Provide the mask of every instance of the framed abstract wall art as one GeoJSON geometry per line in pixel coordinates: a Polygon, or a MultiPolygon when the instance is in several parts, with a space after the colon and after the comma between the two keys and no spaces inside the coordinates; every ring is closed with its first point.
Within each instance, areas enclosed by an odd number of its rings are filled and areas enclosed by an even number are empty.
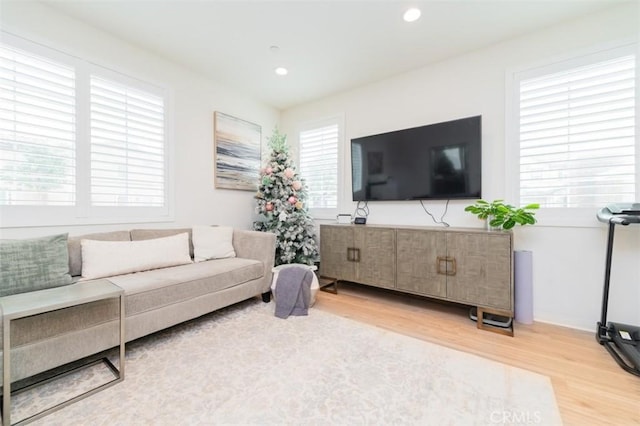
{"type": "Polygon", "coordinates": [[[215,187],[225,189],[249,190],[253,191],[257,190],[259,179],[259,174],[261,158],[261,126],[217,111],[214,114],[214,143],[215,187]]]}

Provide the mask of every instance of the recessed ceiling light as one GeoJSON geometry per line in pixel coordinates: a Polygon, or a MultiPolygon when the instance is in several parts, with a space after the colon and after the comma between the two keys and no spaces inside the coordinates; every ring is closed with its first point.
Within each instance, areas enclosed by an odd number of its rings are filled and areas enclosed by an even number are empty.
{"type": "Polygon", "coordinates": [[[419,19],[421,15],[421,11],[419,9],[415,8],[410,8],[404,13],[403,18],[406,22],[413,22],[419,19]]]}
{"type": "Polygon", "coordinates": [[[275,73],[280,76],[284,76],[288,74],[288,70],[286,68],[282,67],[279,67],[275,69],[275,73]]]}

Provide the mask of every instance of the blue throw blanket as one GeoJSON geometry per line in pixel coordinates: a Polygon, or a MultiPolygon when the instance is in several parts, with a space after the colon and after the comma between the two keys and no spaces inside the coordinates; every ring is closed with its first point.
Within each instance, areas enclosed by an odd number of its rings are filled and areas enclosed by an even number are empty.
{"type": "Polygon", "coordinates": [[[308,315],[308,311],[310,300],[310,288],[313,278],[313,272],[305,267],[291,267],[280,270],[274,292],[276,306],[275,313],[275,317],[286,319],[289,315],[300,316],[308,315]]]}

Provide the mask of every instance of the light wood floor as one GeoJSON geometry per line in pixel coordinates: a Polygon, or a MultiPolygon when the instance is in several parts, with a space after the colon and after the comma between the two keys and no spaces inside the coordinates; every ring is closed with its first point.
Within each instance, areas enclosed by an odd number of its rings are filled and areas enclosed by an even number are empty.
{"type": "Polygon", "coordinates": [[[516,324],[514,338],[477,329],[476,324],[468,319],[468,310],[457,305],[443,304],[422,298],[399,294],[369,287],[347,283],[339,283],[339,294],[335,295],[320,291],[315,307],[319,309],[427,341],[436,343],[545,375],[551,379],[564,425],[640,425],[640,378],[623,371],[595,340],[595,323],[593,333],[540,323],[529,325],[516,324]]]}

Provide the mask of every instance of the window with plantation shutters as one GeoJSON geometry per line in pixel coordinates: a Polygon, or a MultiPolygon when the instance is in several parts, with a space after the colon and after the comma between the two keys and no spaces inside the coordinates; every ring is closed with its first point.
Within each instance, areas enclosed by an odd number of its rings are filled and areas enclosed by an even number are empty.
{"type": "Polygon", "coordinates": [[[164,141],[164,98],[103,78],[92,76],[90,80],[90,126],[91,206],[163,206],[165,190],[164,141]]]}
{"type": "Polygon", "coordinates": [[[299,134],[300,173],[307,183],[309,208],[316,211],[335,212],[338,206],[338,152],[340,129],[336,119],[327,122],[309,126],[299,134]]]}
{"type": "Polygon", "coordinates": [[[76,81],[73,67],[3,44],[0,48],[0,205],[11,206],[71,206],[75,204],[76,194],[75,174],[76,156],[76,81]]]}
{"type": "Polygon", "coordinates": [[[598,208],[614,202],[631,202],[639,198],[637,162],[639,149],[636,134],[636,108],[637,90],[636,59],[633,48],[620,48],[516,74],[517,89],[519,99],[516,106],[518,112],[519,170],[519,200],[521,204],[538,203],[543,207],[556,208],[598,208]]]}
{"type": "Polygon", "coordinates": [[[2,32],[0,42],[0,218],[2,227],[41,226],[168,220],[171,211],[168,198],[169,177],[167,99],[166,90],[10,34],[2,32]]]}

